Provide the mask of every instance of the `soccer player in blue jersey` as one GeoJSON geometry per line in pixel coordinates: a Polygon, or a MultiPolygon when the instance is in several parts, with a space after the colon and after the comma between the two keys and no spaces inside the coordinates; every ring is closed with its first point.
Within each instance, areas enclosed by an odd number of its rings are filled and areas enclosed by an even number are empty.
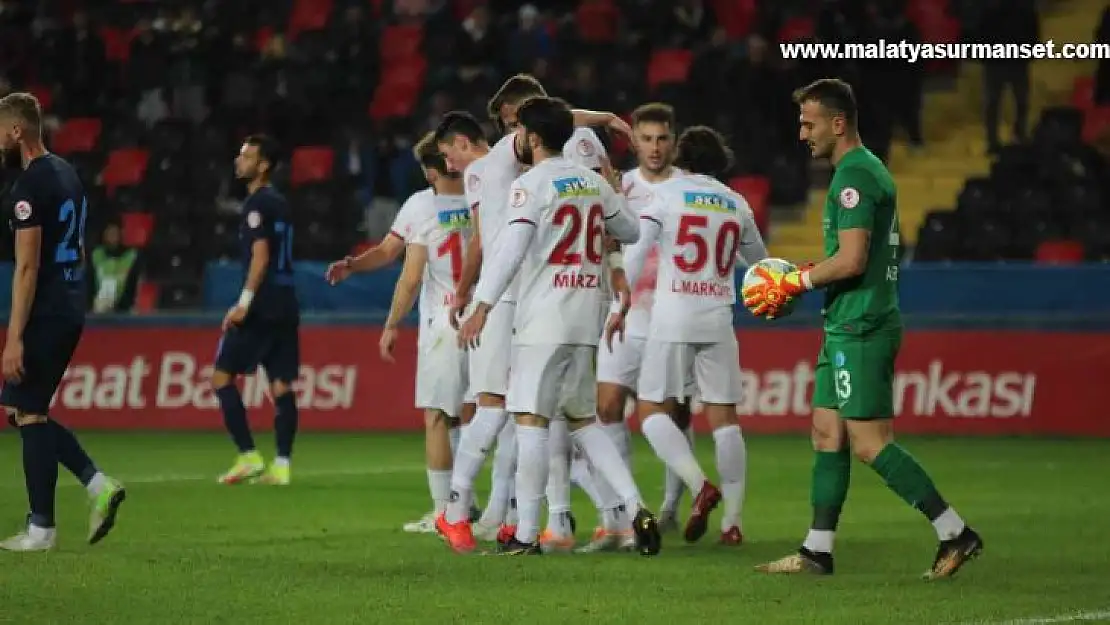
{"type": "Polygon", "coordinates": [[[14,93],[0,99],[0,162],[20,163],[21,171],[2,204],[15,235],[15,258],[12,285],[12,303],[2,357],[3,387],[0,400],[11,424],[19,430],[23,448],[23,463],[30,510],[25,530],[0,543],[0,549],[12,551],[45,551],[55,546],[55,497],[59,461],[84,484],[92,500],[88,540],[92,545],[104,538],[115,524],[117,512],[127,495],[122,484],[100,472],[72,433],[49,415],[50,402],[81,338],[85,319],[85,226],[88,209],[84,188],[74,169],[66,161],[46,151],[42,139],[42,111],[36,97],[25,93],[14,93]]]}
{"type": "Polygon", "coordinates": [[[293,233],[292,215],[286,199],[269,182],[278,160],[276,142],[263,134],[245,138],[235,162],[236,176],[246,181],[249,194],[244,203],[240,235],[245,277],[240,299],[226,314],[211,382],[223,413],[225,424],[240,454],[230,470],[219,478],[220,483],[233,484],[247,481],[286,486],[290,481],[290,461],[298,424],[298,411],[292,385],[299,375],[299,305],[295,290],[292,253],[293,233]],[[261,364],[270,383],[276,411],[275,422],[276,458],[268,468],[255,446],[242,398],[236,383],[237,376],[254,372],[261,364]]]}

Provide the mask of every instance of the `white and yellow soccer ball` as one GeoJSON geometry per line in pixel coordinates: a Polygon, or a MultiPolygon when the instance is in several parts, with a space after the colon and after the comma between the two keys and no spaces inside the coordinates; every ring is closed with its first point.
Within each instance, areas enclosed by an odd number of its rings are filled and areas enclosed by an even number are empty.
{"type": "MultiPolygon", "coordinates": [[[[749,266],[744,274],[741,287],[741,299],[743,300],[743,293],[751,286],[755,286],[763,282],[765,279],[756,274],[756,268],[762,268],[773,276],[777,277],[798,270],[797,266],[786,260],[778,258],[765,258],[749,266]]],[[[795,297],[777,311],[774,319],[780,319],[790,315],[793,311],[799,298],[795,297]]]]}

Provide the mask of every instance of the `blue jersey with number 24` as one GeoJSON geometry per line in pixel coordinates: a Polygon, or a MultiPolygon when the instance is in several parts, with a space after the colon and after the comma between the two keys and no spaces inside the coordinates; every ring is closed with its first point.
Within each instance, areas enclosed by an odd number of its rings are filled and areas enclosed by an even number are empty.
{"type": "Polygon", "coordinates": [[[295,320],[299,318],[299,307],[294,287],[293,242],[293,224],[289,206],[283,195],[270,186],[263,186],[249,196],[244,202],[240,232],[244,278],[252,260],[254,243],[260,240],[266,240],[269,252],[269,261],[263,281],[256,294],[248,316],[276,320],[295,320]]]}
{"type": "Polygon", "coordinates": [[[88,206],[83,186],[73,167],[63,159],[52,154],[47,154],[33,160],[17,179],[5,201],[5,208],[12,230],[17,231],[35,228],[41,228],[41,246],[35,294],[30,317],[62,317],[80,321],[84,319],[86,303],[85,258],[85,229],[88,206]]]}

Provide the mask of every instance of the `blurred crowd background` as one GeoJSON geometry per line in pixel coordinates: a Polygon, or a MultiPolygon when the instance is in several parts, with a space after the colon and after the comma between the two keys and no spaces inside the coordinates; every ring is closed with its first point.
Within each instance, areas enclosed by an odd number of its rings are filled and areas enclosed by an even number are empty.
{"type": "MultiPolygon", "coordinates": [[[[899,183],[904,236],[913,262],[1038,260],[1049,263],[1110,260],[1110,181],[1104,147],[1110,122],[1110,70],[1103,63],[1055,61],[789,61],[780,56],[780,42],[1029,42],[1043,40],[1110,43],[1110,13],[1103,0],[582,0],[554,0],[532,3],[507,0],[37,0],[0,0],[0,93],[23,89],[36,93],[48,114],[48,147],[76,164],[92,195],[89,231],[99,275],[111,278],[113,289],[93,289],[92,306],[101,312],[195,307],[206,263],[236,258],[237,215],[245,189],[232,176],[232,160],[244,135],[264,131],[281,141],[287,157],[277,179],[296,212],[298,259],[329,261],[384,237],[401,201],[425,185],[410,146],[448,110],[464,107],[483,117],[487,99],[507,76],[528,71],[575,106],[626,113],[647,100],[673,103],[681,124],[710,123],[728,136],[739,159],[727,180],[752,203],[775,255],[800,260],[820,257],[820,208],[828,173],[799,143],[791,90],[817,77],[840,76],[856,86],[864,142],[889,163],[899,183]]],[[[635,164],[627,143],[605,134],[614,161],[626,167],[635,164]]],[[[0,253],[11,258],[11,234],[3,228],[0,253]]]]}

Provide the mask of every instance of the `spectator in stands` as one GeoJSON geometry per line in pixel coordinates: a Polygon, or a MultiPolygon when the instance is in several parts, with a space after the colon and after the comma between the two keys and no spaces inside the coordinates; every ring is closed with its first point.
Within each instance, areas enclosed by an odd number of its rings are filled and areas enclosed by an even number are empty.
{"type": "MultiPolygon", "coordinates": [[[[1105,105],[1110,104],[1110,59],[1104,58],[1098,61],[1095,84],[1094,102],[1098,105],[1105,105]]],[[[1108,3],[1102,14],[1099,26],[1096,33],[1096,42],[1105,45],[1110,43],[1110,3],[1108,3]]]]}
{"type": "Polygon", "coordinates": [[[91,271],[87,274],[90,281],[91,308],[94,313],[106,313],[110,312],[123,313],[130,312],[134,305],[140,271],[139,254],[137,250],[122,245],[120,225],[111,222],[103,231],[100,244],[93,251],[90,258],[91,271]]]}
{"type": "MultiPolygon", "coordinates": [[[[1013,95],[1016,113],[1013,130],[1014,139],[1018,142],[1025,142],[1029,104],[1030,72],[1030,59],[994,59],[983,62],[986,134],[988,150],[993,154],[1001,148],[998,133],[1000,103],[1004,93],[1008,89],[1013,95]]],[[[984,0],[979,17],[973,30],[977,41],[985,43],[1040,42],[1039,21],[1035,0],[984,0]]]]}
{"type": "Polygon", "coordinates": [[[524,73],[543,74],[545,68],[537,68],[537,64],[546,64],[548,59],[553,55],[553,42],[545,27],[541,22],[538,9],[533,4],[526,4],[520,8],[516,27],[509,39],[509,45],[504,57],[509,60],[509,67],[512,73],[524,73]]]}
{"type": "MultiPolygon", "coordinates": [[[[905,132],[913,150],[923,146],[922,124],[922,107],[924,72],[924,62],[909,64],[900,59],[888,59],[874,62],[874,79],[889,95],[893,122],[905,132]]],[[[907,16],[903,5],[896,1],[871,1],[869,8],[869,16],[874,24],[873,38],[880,40],[919,43],[921,38],[917,29],[907,16]]]]}
{"type": "Polygon", "coordinates": [[[703,0],[677,0],[672,11],[673,22],[665,25],[671,35],[671,44],[676,47],[698,48],[709,43],[716,26],[716,21],[712,13],[703,0]]]}
{"type": "Polygon", "coordinates": [[[39,77],[52,84],[63,83],[65,87],[61,95],[67,111],[76,114],[96,113],[104,101],[104,78],[107,68],[105,47],[90,25],[88,17],[82,10],[73,15],[71,24],[60,29],[53,54],[41,70],[54,75],[39,77]]]}
{"type": "Polygon", "coordinates": [[[491,18],[489,10],[485,5],[478,5],[463,22],[459,39],[457,54],[459,65],[459,78],[465,83],[490,82],[502,61],[502,48],[504,40],[496,30],[491,18]]]}

